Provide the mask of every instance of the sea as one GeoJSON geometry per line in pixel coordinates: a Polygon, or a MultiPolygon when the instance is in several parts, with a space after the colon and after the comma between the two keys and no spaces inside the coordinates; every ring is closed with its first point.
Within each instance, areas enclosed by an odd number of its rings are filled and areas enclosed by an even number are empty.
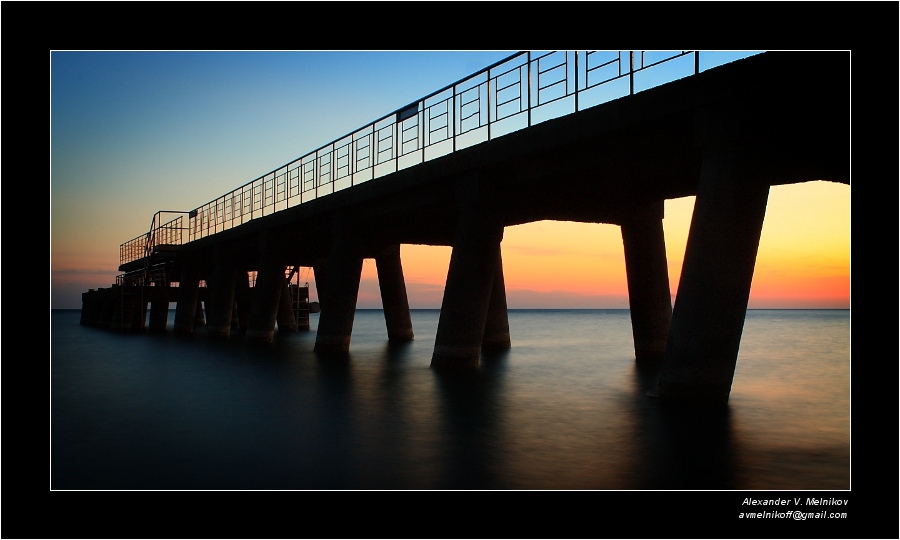
{"type": "Polygon", "coordinates": [[[382,310],[357,309],[348,355],[321,358],[314,350],[318,314],[311,315],[311,330],[279,333],[270,344],[247,344],[238,333],[226,340],[213,339],[200,326],[189,337],[173,334],[174,309],[165,332],[122,333],[80,325],[80,310],[50,310],[50,491],[258,490],[377,491],[666,491],[761,492],[765,498],[781,490],[810,493],[817,497],[845,498],[851,488],[850,310],[747,310],[729,403],[718,407],[670,405],[650,396],[653,377],[636,366],[628,309],[509,310],[511,349],[484,355],[476,371],[450,375],[430,368],[440,311],[419,308],[411,311],[415,340],[399,345],[389,345],[382,310]]]}

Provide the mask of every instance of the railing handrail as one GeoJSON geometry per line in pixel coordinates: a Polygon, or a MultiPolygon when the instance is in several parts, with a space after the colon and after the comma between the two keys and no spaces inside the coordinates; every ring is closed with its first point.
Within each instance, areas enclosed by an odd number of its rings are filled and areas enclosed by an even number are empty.
{"type": "Polygon", "coordinates": [[[155,214],[149,232],[120,245],[121,264],[135,260],[135,244],[145,238],[144,257],[149,256],[154,247],[155,233],[176,220],[161,224],[156,223],[162,213],[186,214],[189,241],[205,237],[292,206],[292,197],[300,204],[337,191],[336,182],[348,178],[350,186],[356,185],[356,175],[368,175],[360,183],[379,177],[378,168],[393,162],[395,171],[400,170],[400,160],[406,158],[418,165],[439,156],[426,157],[426,151],[448,142],[452,149],[440,155],[457,151],[459,139],[486,128],[487,140],[533,125],[532,114],[539,109],[564,99],[573,98],[574,110],[553,117],[564,116],[600,103],[581,108],[579,100],[585,93],[603,85],[628,79],[628,95],[635,93],[634,77],[637,73],[690,54],[694,56],[692,73],[669,79],[664,82],[699,73],[699,51],[668,51],[655,53],[666,55],[655,61],[645,63],[645,51],[546,51],[534,56],[531,51],[520,51],[475,72],[261,175],[222,195],[190,211],[160,211],[155,214]],[[515,117],[527,112],[526,125],[496,135],[490,128],[515,117]],[[563,85],[562,95],[549,97],[543,102],[541,92],[563,85]],[[613,74],[591,85],[590,76],[608,68],[613,74]],[[524,57],[524,62],[493,76],[491,71],[524,57]],[[543,70],[542,60],[561,53],[562,59],[543,70]],[[598,53],[607,55],[607,61],[590,67],[591,56],[598,53]],[[501,115],[500,108],[517,105],[519,110],[501,115]],[[501,103],[500,95],[511,90],[519,91],[501,103]],[[432,99],[449,92],[449,97],[429,103],[432,99]],[[414,118],[415,126],[403,127],[405,123],[414,118]],[[463,128],[474,117],[475,127],[463,128]],[[513,80],[501,86],[500,80],[507,77],[513,80]],[[548,84],[542,86],[542,78],[550,76],[548,84]],[[416,147],[404,152],[407,143],[416,147]],[[416,135],[407,135],[414,127],[416,135]],[[552,73],[561,69],[562,76],[552,73]],[[430,131],[433,122],[438,126],[430,131]]]}

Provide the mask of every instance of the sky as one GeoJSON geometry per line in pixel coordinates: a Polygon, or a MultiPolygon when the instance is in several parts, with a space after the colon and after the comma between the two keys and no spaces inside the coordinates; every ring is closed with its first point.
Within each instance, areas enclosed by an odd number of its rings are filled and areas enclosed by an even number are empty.
{"type": "MultiPolygon", "coordinates": [[[[506,57],[517,51],[79,51],[50,51],[50,309],[80,309],[82,292],[112,285],[119,273],[119,245],[147,232],[158,210],[190,210],[506,57]]],[[[816,181],[770,189],[748,308],[850,308],[850,186],[816,181]]],[[[506,228],[501,248],[509,308],[628,308],[623,246],[620,230],[615,225],[544,221],[506,228]]],[[[440,308],[450,255],[450,247],[402,245],[401,258],[411,308],[440,308]]],[[[666,200],[664,226],[672,301],[677,288],[695,198],[666,200]]],[[[365,259],[357,307],[381,308],[374,260],[365,259]]],[[[702,70],[750,54],[739,51],[701,53],[702,70]]],[[[301,279],[310,282],[313,300],[317,297],[312,271],[301,268],[301,279]]]]}

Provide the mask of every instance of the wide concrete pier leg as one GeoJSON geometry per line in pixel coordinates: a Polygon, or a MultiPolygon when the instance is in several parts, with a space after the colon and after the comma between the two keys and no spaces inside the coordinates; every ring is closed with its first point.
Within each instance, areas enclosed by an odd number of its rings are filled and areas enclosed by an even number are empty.
{"type": "Polygon", "coordinates": [[[274,337],[276,320],[285,282],[284,266],[270,261],[258,270],[256,284],[253,290],[253,301],[249,328],[246,335],[246,341],[256,343],[271,343],[274,337]]]}
{"type": "Polygon", "coordinates": [[[662,224],[663,210],[662,200],[648,214],[621,224],[633,335],[636,361],[642,363],[659,363],[664,357],[672,314],[672,306],[667,263],[664,232],[662,224]]]}
{"type": "Polygon", "coordinates": [[[120,286],[114,284],[109,288],[99,290],[102,294],[99,322],[98,326],[101,328],[108,328],[115,329],[117,325],[115,324],[114,319],[118,311],[117,308],[120,304],[119,296],[121,295],[120,286]]]}
{"type": "Polygon", "coordinates": [[[751,183],[753,164],[733,152],[722,151],[705,157],[687,244],[683,269],[675,301],[668,342],[657,390],[659,398],[696,401],[727,402],[732,384],[766,207],[769,188],[765,182],[751,183]]]}
{"type": "Polygon", "coordinates": [[[408,300],[402,268],[400,254],[400,244],[395,244],[386,248],[375,257],[377,274],[380,288],[385,319],[389,342],[396,343],[411,341],[414,337],[408,300]]]}
{"type": "Polygon", "coordinates": [[[494,279],[494,275],[504,229],[499,218],[485,209],[470,208],[461,214],[454,240],[431,364],[432,368],[449,369],[470,369],[478,366],[494,279]]]}
{"type": "MultiPolygon", "coordinates": [[[[325,294],[320,314],[315,347],[315,352],[331,354],[348,352],[358,296],[363,261],[363,257],[352,236],[354,231],[349,225],[339,224],[336,228],[336,238],[328,262],[325,294]]],[[[323,293],[319,290],[320,298],[323,293]]]]}
{"type": "Polygon", "coordinates": [[[207,331],[210,336],[222,338],[228,338],[231,334],[237,271],[233,265],[224,255],[220,255],[215,262],[213,276],[208,284],[210,297],[207,307],[207,331]]]}
{"type": "Polygon", "coordinates": [[[502,256],[498,249],[493,281],[482,343],[483,350],[492,350],[492,351],[509,349],[511,345],[508,317],[507,301],[505,291],[505,282],[503,273],[502,256]]]}
{"type": "Polygon", "coordinates": [[[176,300],[176,308],[173,329],[176,334],[189,334],[193,333],[199,307],[199,274],[196,268],[187,265],[182,271],[179,282],[176,300]]]}
{"type": "Polygon", "coordinates": [[[169,282],[157,282],[155,286],[147,289],[151,292],[149,326],[149,330],[155,332],[164,332],[167,326],[169,306],[169,282]]]}
{"type": "Polygon", "coordinates": [[[251,308],[253,302],[252,297],[252,291],[249,281],[250,280],[248,272],[244,271],[240,271],[236,273],[235,290],[235,311],[233,312],[232,327],[232,331],[241,331],[245,332],[249,329],[251,308]]]}
{"type": "Polygon", "coordinates": [[[204,307],[204,301],[198,298],[196,304],[195,316],[194,327],[206,327],[206,319],[204,315],[205,308],[204,307]]]}
{"type": "Polygon", "coordinates": [[[317,296],[319,303],[320,311],[324,311],[325,307],[325,302],[327,283],[328,264],[326,260],[322,259],[313,266],[313,272],[315,284],[317,292],[317,296]]]}
{"type": "Polygon", "coordinates": [[[294,312],[294,299],[292,295],[290,283],[286,279],[282,279],[282,292],[278,306],[277,317],[277,328],[279,332],[297,332],[299,327],[297,319],[294,312]]]}

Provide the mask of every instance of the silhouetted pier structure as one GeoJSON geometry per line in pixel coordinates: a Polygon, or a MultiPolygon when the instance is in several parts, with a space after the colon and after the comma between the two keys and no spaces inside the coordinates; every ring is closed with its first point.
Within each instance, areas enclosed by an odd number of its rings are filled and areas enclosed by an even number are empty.
{"type": "Polygon", "coordinates": [[[726,402],[730,393],[770,186],[820,180],[850,184],[849,52],[766,52],[701,72],[697,52],[675,52],[654,61],[642,52],[588,52],[520,53],[420,100],[189,212],[158,211],[149,232],[121,245],[121,275],[115,287],[84,293],[82,323],[122,330],[143,330],[148,304],[150,329],[165,329],[164,306],[176,301],[174,332],[189,333],[204,322],[208,334],[229,339],[237,328],[246,340],[270,342],[276,332],[297,330],[297,304],[304,294],[287,280],[293,268],[312,267],[321,303],[315,350],[323,355],[348,352],[364,258],[375,258],[389,341],[404,342],[414,338],[400,257],[401,243],[453,246],[431,364],[436,369],[476,368],[483,348],[510,348],[501,248],[504,227],[542,220],[561,220],[619,225],[622,233],[636,361],[659,368],[658,397],[726,402]],[[673,307],[670,291],[662,220],[665,199],[697,196],[681,276],[673,307]],[[639,92],[640,78],[662,66],[688,69],[680,78],[639,92]],[[539,122],[542,111],[565,103],[575,111],[539,122]]]}

